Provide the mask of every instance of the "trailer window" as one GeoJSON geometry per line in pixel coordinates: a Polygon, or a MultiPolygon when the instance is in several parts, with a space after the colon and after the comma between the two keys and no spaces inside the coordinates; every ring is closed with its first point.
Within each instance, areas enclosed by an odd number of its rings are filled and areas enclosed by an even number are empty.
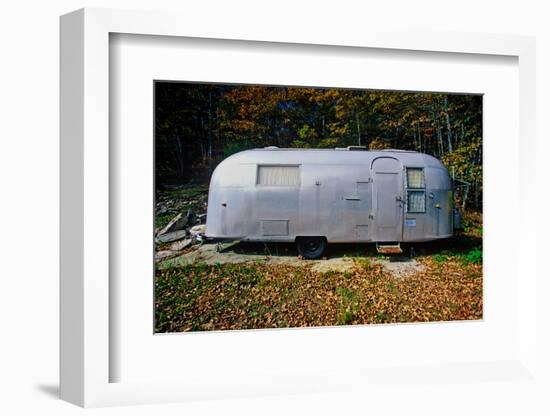
{"type": "Polygon", "coordinates": [[[424,168],[406,168],[407,204],[407,212],[412,213],[424,213],[426,210],[426,198],[424,174],[424,168]]]}
{"type": "Polygon", "coordinates": [[[424,176],[424,172],[423,168],[407,168],[407,188],[420,189],[425,188],[424,176]]]}
{"type": "Polygon", "coordinates": [[[425,197],[425,191],[407,191],[407,212],[412,213],[424,213],[426,208],[425,197]]]}
{"type": "Polygon", "coordinates": [[[258,185],[271,186],[294,186],[296,187],[300,185],[300,171],[298,165],[258,165],[257,182],[258,185]]]}

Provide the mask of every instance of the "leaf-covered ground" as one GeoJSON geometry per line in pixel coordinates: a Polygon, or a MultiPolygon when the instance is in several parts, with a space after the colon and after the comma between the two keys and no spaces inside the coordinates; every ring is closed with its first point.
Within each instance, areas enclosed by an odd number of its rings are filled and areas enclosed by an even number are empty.
{"type": "MultiPolygon", "coordinates": [[[[354,266],[352,271],[317,273],[309,266],[282,264],[266,264],[261,261],[237,264],[208,265],[199,263],[168,268],[158,267],[155,276],[155,331],[160,332],[297,327],[428,321],[473,320],[482,319],[482,218],[480,213],[466,212],[464,220],[464,231],[457,238],[414,245],[415,259],[425,266],[423,271],[409,276],[399,277],[389,274],[376,260],[374,245],[337,245],[329,247],[329,254],[353,258],[354,266]]],[[[187,188],[163,193],[159,199],[157,207],[171,212],[180,211],[188,206],[197,209],[206,204],[206,188],[187,188]],[[185,199],[185,206],[177,206],[173,200],[185,199]]],[[[296,256],[294,245],[276,247],[244,244],[240,249],[252,254],[258,249],[260,254],[296,256]]],[[[157,225],[161,225],[165,218],[157,218],[157,225]]],[[[405,246],[405,253],[410,253],[412,248],[405,246]]]]}
{"type": "Polygon", "coordinates": [[[267,265],[259,263],[215,265],[198,264],[158,271],[156,277],[156,332],[297,327],[426,321],[472,320],[482,319],[482,265],[478,262],[471,262],[463,255],[441,255],[445,257],[423,256],[418,259],[427,267],[424,272],[402,278],[396,278],[384,271],[380,265],[367,258],[355,258],[353,271],[341,273],[334,272],[320,273],[311,272],[311,267],[298,267],[286,265],[267,265]]]}

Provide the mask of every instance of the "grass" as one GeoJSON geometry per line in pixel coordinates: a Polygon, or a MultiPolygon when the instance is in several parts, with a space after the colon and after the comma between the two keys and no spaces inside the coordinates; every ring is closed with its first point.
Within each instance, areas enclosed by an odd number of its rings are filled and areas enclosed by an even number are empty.
{"type": "Polygon", "coordinates": [[[447,262],[449,258],[447,255],[441,254],[436,254],[432,256],[435,263],[440,264],[447,262]]]}
{"type": "Polygon", "coordinates": [[[359,265],[360,267],[366,271],[368,271],[372,270],[373,266],[373,264],[370,258],[366,257],[355,257],[354,259],[355,263],[359,265]]]}
{"type": "Polygon", "coordinates": [[[384,310],[376,312],[375,318],[375,322],[380,323],[384,323],[389,321],[389,316],[384,310]]]}
{"type": "Polygon", "coordinates": [[[462,254],[458,256],[457,256],[463,264],[481,264],[482,262],[482,253],[481,248],[474,248],[465,254],[462,254]]]}
{"type": "Polygon", "coordinates": [[[464,252],[459,251],[455,252],[447,250],[441,253],[431,255],[431,259],[437,264],[442,265],[449,261],[458,261],[465,265],[472,264],[482,264],[482,251],[480,247],[476,247],[464,252]]]}
{"type": "Polygon", "coordinates": [[[348,288],[344,287],[336,287],[335,293],[341,297],[341,304],[338,312],[337,319],[337,325],[348,325],[352,323],[356,314],[358,306],[358,294],[352,290],[348,288]]]}
{"type": "Polygon", "coordinates": [[[155,215],[155,228],[160,229],[166,226],[174,216],[174,214],[170,213],[166,213],[164,214],[159,214],[155,215]]]}

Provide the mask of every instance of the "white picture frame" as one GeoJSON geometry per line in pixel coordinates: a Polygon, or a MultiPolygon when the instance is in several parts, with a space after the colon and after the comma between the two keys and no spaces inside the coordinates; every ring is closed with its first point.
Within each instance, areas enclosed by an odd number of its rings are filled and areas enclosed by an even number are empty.
{"type": "Polygon", "coordinates": [[[386,386],[399,384],[401,379],[418,378],[428,386],[443,373],[443,379],[470,382],[479,388],[485,374],[502,374],[511,388],[525,388],[528,379],[530,388],[539,386],[537,367],[536,302],[537,271],[527,242],[536,240],[536,215],[526,214],[535,197],[535,185],[528,174],[533,162],[527,156],[536,146],[535,117],[536,113],[535,40],[529,37],[464,33],[439,33],[416,31],[380,31],[365,29],[328,35],[322,29],[305,31],[290,29],[282,31],[276,26],[249,27],[236,33],[230,23],[219,22],[215,27],[205,27],[187,16],[159,13],[97,9],[83,9],[61,17],[61,314],[60,360],[61,398],[83,407],[181,401],[202,398],[236,397],[292,393],[317,393],[327,391],[358,390],[381,380],[386,386]],[[217,380],[195,378],[178,381],[110,382],[110,364],[116,359],[109,347],[110,274],[109,241],[110,214],[109,197],[110,182],[109,131],[109,35],[115,33],[292,44],[416,51],[428,51],[441,54],[503,55],[517,58],[519,70],[519,166],[519,243],[515,248],[523,272],[517,295],[518,353],[506,360],[419,366],[415,369],[363,368],[343,368],[321,373],[312,372],[303,374],[281,373],[262,380],[235,380],[235,374],[220,374],[217,380]]]}

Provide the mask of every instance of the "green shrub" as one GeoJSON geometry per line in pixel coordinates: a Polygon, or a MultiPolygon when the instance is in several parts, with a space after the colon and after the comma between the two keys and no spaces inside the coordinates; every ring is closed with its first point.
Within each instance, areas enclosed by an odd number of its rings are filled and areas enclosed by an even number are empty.
{"type": "Polygon", "coordinates": [[[291,143],[290,147],[295,148],[311,148],[311,145],[305,141],[303,140],[295,140],[291,143]]]}
{"type": "Polygon", "coordinates": [[[320,141],[317,145],[318,148],[334,148],[338,146],[338,140],[336,139],[328,138],[320,141]]]}
{"type": "Polygon", "coordinates": [[[445,263],[448,259],[447,255],[441,254],[435,254],[433,257],[434,262],[439,263],[437,264],[445,263]]]}
{"type": "Polygon", "coordinates": [[[464,264],[481,264],[482,262],[482,250],[479,248],[475,248],[471,250],[466,254],[462,256],[462,260],[464,264]]]}

